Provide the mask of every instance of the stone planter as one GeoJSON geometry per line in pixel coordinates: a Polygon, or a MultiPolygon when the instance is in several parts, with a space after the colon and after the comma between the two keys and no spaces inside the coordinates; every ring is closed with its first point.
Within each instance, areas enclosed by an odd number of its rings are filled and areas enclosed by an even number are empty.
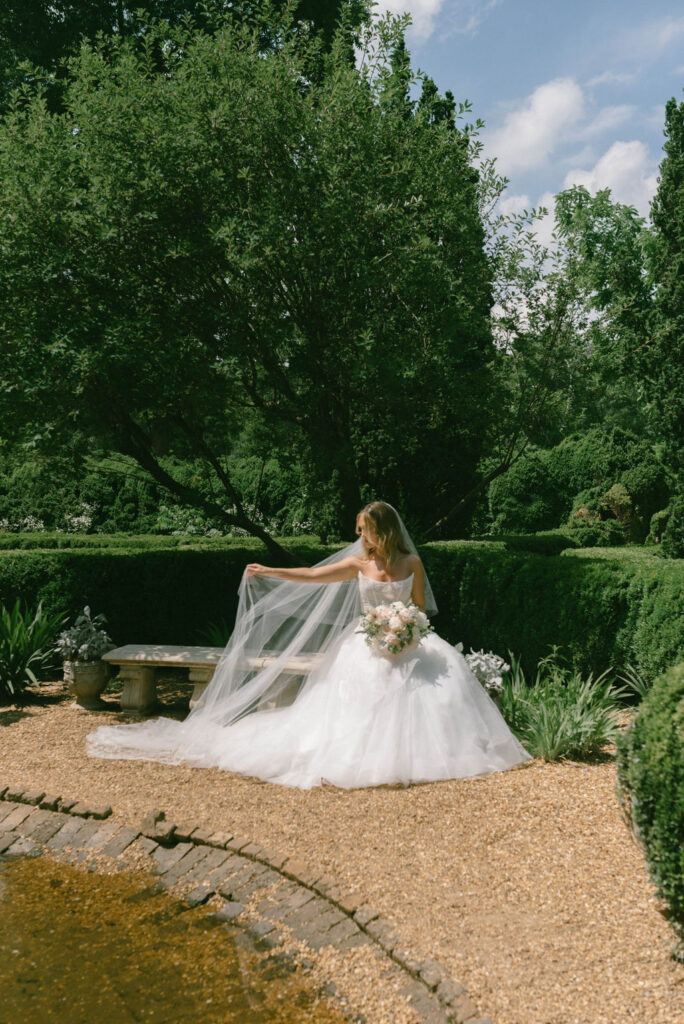
{"type": "Polygon", "coordinates": [[[110,667],[106,662],[99,660],[90,662],[80,661],[65,661],[63,666],[64,674],[64,680],[76,698],[76,705],[88,709],[97,709],[106,706],[99,696],[105,688],[110,676],[110,667]]]}

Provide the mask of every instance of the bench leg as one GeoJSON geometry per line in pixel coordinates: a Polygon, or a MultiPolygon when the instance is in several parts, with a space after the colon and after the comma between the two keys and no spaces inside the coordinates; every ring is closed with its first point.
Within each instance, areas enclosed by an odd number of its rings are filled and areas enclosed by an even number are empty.
{"type": "Polygon", "coordinates": [[[193,691],[190,698],[189,705],[192,711],[205,691],[214,674],[215,666],[206,669],[190,669],[188,678],[194,685],[193,691]]]}
{"type": "Polygon", "coordinates": [[[120,671],[120,677],[123,683],[123,690],[120,701],[122,710],[143,712],[152,707],[156,701],[155,669],[148,666],[124,666],[120,671]]]}
{"type": "Polygon", "coordinates": [[[269,696],[268,690],[259,704],[259,710],[267,710],[291,705],[297,697],[303,681],[303,676],[292,676],[288,682],[284,685],[276,697],[269,696]]]}

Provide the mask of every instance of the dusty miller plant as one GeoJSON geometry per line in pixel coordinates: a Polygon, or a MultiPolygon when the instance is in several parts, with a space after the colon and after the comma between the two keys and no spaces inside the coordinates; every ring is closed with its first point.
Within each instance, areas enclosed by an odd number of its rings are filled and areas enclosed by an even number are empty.
{"type": "Polygon", "coordinates": [[[74,625],[60,634],[56,645],[63,661],[83,661],[92,662],[98,660],[105,653],[114,647],[110,637],[103,628],[106,618],[101,614],[91,618],[90,607],[86,606],[83,612],[76,619],[74,625]]]}

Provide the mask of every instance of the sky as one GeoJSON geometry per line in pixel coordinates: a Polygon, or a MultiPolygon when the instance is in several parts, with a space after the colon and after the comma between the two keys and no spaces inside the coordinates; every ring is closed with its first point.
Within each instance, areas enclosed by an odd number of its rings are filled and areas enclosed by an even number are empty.
{"type": "MultiPolygon", "coordinates": [[[[610,187],[613,199],[633,206],[647,217],[663,153],[664,104],[671,97],[684,101],[684,3],[680,0],[548,0],[378,0],[377,11],[409,12],[414,22],[406,35],[413,66],[432,76],[442,94],[450,88],[457,101],[471,100],[473,120],[481,117],[486,126],[481,136],[487,155],[496,156],[498,169],[511,180],[501,206],[506,213],[543,205],[553,211],[553,195],[573,184],[584,184],[591,192],[610,187]]],[[[550,217],[541,227],[540,235],[551,235],[550,217]]]]}

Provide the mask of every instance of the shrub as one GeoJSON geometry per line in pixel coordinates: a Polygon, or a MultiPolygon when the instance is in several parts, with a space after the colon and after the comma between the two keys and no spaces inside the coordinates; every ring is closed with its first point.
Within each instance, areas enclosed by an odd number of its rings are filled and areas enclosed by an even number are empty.
{"type": "Polygon", "coordinates": [[[501,700],[502,713],[509,726],[531,755],[551,762],[561,758],[586,757],[599,751],[616,738],[619,728],[616,714],[622,690],[615,688],[608,670],[595,678],[591,672],[585,679],[578,670],[570,670],[561,665],[557,649],[540,661],[533,685],[528,683],[519,661],[511,654],[511,670],[504,679],[501,700]]]}
{"type": "Polygon", "coordinates": [[[663,534],[669,518],[670,511],[669,507],[652,514],[649,531],[646,543],[657,544],[661,543],[663,534]]]}
{"type": "Polygon", "coordinates": [[[653,515],[667,504],[669,496],[669,491],[665,469],[650,453],[645,453],[644,460],[623,471],[619,478],[619,483],[623,484],[630,496],[634,505],[635,513],[644,524],[649,522],[653,515]]]}
{"type": "Polygon", "coordinates": [[[645,465],[653,465],[655,460],[651,447],[633,434],[619,428],[606,429],[598,427],[567,438],[549,452],[550,465],[558,483],[571,496],[587,488],[601,487],[604,494],[613,483],[620,481],[623,473],[645,465]]]}
{"type": "MultiPolygon", "coordinates": [[[[628,540],[643,540],[650,517],[667,502],[668,490],[665,469],[655,456],[652,447],[627,431],[616,428],[609,430],[596,428],[567,438],[551,450],[529,450],[508,472],[489,486],[491,533],[534,531],[554,529],[582,507],[587,510],[579,516],[595,513],[594,518],[602,520],[612,516],[622,522],[628,540]]],[[[606,544],[603,532],[593,531],[589,536],[592,544],[606,544]]]]}
{"type": "Polygon", "coordinates": [[[666,903],[668,915],[678,939],[678,959],[684,959],[684,664],[680,662],[656,680],[630,725],[618,742],[618,792],[625,816],[643,845],[649,871],[660,896],[666,903]]]}
{"type": "Polygon", "coordinates": [[[643,540],[644,530],[643,521],[636,515],[631,498],[624,484],[616,483],[606,493],[602,485],[585,489],[575,496],[571,514],[567,522],[567,526],[585,547],[618,545],[633,540],[643,540]]]}
{"type": "Polygon", "coordinates": [[[602,497],[601,502],[609,517],[616,519],[621,527],[626,541],[639,539],[643,540],[643,527],[634,510],[632,499],[624,484],[616,482],[602,497]]]}
{"type": "Polygon", "coordinates": [[[585,548],[618,546],[625,543],[625,535],[620,523],[613,519],[597,520],[587,517],[576,516],[567,524],[571,537],[575,539],[577,546],[585,548]]]}
{"type": "Polygon", "coordinates": [[[525,552],[530,552],[542,555],[558,555],[567,548],[579,547],[578,541],[567,533],[556,531],[543,531],[532,534],[507,535],[492,537],[492,541],[503,543],[505,550],[525,552]]]}
{"type": "Polygon", "coordinates": [[[684,558],[684,493],[675,496],[669,506],[667,522],[663,532],[661,545],[663,553],[667,558],[684,558]]]}
{"type": "Polygon", "coordinates": [[[558,488],[550,467],[548,452],[533,450],[517,462],[503,475],[494,480],[490,485],[488,494],[492,524],[490,530],[492,534],[526,533],[555,528],[567,513],[565,509],[568,500],[558,488]]]}
{"type": "Polygon", "coordinates": [[[55,635],[65,618],[59,614],[48,615],[43,610],[43,605],[39,603],[36,612],[30,612],[18,598],[11,610],[3,605],[0,611],[0,695],[10,699],[20,695],[27,685],[37,683],[39,674],[54,661],[55,648],[54,643],[55,635]]]}

